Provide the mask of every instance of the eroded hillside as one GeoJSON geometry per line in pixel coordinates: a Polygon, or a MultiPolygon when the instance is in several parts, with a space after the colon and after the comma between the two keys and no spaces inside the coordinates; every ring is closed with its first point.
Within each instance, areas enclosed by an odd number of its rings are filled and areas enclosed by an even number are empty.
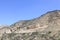
{"type": "Polygon", "coordinates": [[[55,11],[50,11],[46,13],[39,17],[29,20],[25,20],[19,21],[9,26],[0,27],[0,40],[60,40],[60,10],[53,10],[55,11]]]}

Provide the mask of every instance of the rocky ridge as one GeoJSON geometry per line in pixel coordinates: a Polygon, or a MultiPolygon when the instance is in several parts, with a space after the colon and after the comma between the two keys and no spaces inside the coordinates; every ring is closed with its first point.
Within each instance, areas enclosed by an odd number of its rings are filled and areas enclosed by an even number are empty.
{"type": "Polygon", "coordinates": [[[55,11],[50,11],[44,14],[39,17],[35,18],[31,20],[25,20],[19,21],[9,26],[6,26],[0,27],[0,40],[60,40],[60,10],[53,10],[55,11]]]}

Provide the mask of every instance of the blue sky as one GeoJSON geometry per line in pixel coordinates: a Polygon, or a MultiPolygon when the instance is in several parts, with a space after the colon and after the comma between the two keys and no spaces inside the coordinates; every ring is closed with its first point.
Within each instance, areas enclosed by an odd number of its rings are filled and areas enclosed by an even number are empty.
{"type": "Polygon", "coordinates": [[[26,20],[30,19],[35,18],[47,12],[48,11],[55,10],[59,10],[60,8],[60,0],[0,0],[0,24],[8,24],[8,25],[13,23],[19,20],[26,20]]]}

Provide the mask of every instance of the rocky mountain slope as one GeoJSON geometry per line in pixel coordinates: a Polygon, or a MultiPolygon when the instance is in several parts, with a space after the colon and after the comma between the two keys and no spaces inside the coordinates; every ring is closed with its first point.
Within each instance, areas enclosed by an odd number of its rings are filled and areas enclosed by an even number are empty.
{"type": "Polygon", "coordinates": [[[44,14],[39,17],[29,20],[22,20],[15,23],[9,26],[6,26],[6,25],[2,27],[0,25],[0,40],[60,40],[60,10],[53,10],[55,11],[50,11],[44,14]]]}

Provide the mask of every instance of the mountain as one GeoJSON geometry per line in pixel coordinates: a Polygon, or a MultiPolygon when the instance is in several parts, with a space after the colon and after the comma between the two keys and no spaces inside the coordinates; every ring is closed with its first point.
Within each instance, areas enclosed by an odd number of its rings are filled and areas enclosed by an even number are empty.
{"type": "Polygon", "coordinates": [[[49,11],[39,17],[29,20],[22,20],[15,23],[11,25],[7,26],[2,26],[4,27],[0,26],[0,40],[60,40],[60,10],[52,10],[54,11],[49,11]]]}

